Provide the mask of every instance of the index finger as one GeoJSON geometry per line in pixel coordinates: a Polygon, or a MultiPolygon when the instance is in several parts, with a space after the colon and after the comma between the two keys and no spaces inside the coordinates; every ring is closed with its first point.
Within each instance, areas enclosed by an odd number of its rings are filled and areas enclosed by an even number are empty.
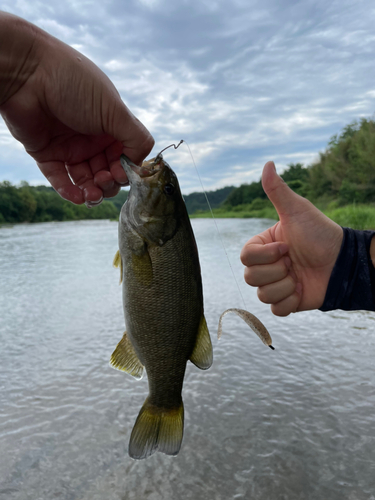
{"type": "Polygon", "coordinates": [[[288,252],[288,245],[282,242],[263,243],[260,238],[254,237],[246,243],[241,252],[240,258],[243,264],[248,267],[255,265],[270,264],[277,262],[280,258],[288,252]]]}
{"type": "Polygon", "coordinates": [[[58,161],[48,161],[44,162],[37,162],[38,167],[59,195],[63,198],[75,204],[84,204],[84,196],[81,189],[73,184],[69,176],[64,162],[58,161]]]}
{"type": "Polygon", "coordinates": [[[121,142],[123,147],[122,152],[132,161],[139,166],[151,151],[154,145],[154,140],[152,136],[145,126],[137,119],[120,99],[112,111],[113,114],[108,133],[117,140],[121,142]]]}

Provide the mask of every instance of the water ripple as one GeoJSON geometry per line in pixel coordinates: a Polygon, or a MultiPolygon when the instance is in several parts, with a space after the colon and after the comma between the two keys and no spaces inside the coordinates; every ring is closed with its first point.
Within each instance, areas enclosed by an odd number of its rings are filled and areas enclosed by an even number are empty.
{"type": "Polygon", "coordinates": [[[112,260],[117,248],[117,223],[98,221],[20,225],[0,230],[0,367],[0,499],[15,500],[104,500],[234,499],[337,500],[374,500],[375,394],[373,362],[374,348],[374,314],[362,312],[308,312],[277,319],[257,300],[255,291],[244,284],[238,255],[241,247],[249,237],[269,226],[268,220],[221,220],[219,224],[233,268],[250,311],[259,316],[271,332],[276,350],[270,352],[236,316],[225,317],[223,338],[218,342],[215,337],[219,315],[225,308],[243,306],[214,226],[210,220],[195,220],[193,224],[199,246],[204,286],[206,316],[214,343],[214,366],[204,373],[192,365],[188,366],[183,394],[186,414],[186,426],[182,450],[175,459],[157,454],[146,461],[133,461],[127,455],[127,445],[132,426],[147,393],[147,380],[138,382],[108,366],[108,360],[124,329],[118,271],[112,268],[112,260]]]}

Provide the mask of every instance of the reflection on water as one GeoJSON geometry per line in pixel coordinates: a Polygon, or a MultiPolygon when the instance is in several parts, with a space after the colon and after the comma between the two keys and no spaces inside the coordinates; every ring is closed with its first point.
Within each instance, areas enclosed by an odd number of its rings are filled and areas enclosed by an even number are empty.
{"type": "Polygon", "coordinates": [[[300,500],[309,499],[350,500],[375,499],[375,391],[374,386],[375,314],[363,312],[301,313],[285,318],[273,317],[268,308],[257,300],[255,291],[243,283],[239,251],[247,239],[270,225],[270,220],[218,220],[224,242],[249,310],[260,317],[271,333],[276,351],[266,348],[238,317],[229,315],[225,317],[223,338],[218,342],[215,337],[219,315],[227,307],[242,307],[242,302],[212,220],[193,220],[199,248],[204,286],[206,316],[214,344],[214,366],[204,373],[189,363],[183,394],[185,406],[185,436],[180,454],[173,459],[157,453],[146,461],[132,461],[126,453],[131,428],[147,393],[147,380],[138,381],[109,367],[109,356],[122,335],[124,328],[118,273],[111,265],[117,246],[117,223],[103,221],[52,223],[0,228],[0,499],[19,500],[128,500],[213,499],[300,500]]]}

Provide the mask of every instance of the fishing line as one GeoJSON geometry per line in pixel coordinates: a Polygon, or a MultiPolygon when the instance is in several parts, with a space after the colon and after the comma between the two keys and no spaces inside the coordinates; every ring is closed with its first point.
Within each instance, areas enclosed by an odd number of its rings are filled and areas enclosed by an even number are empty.
{"type": "Polygon", "coordinates": [[[165,148],[158,154],[153,162],[162,161],[162,152],[171,147],[178,148],[184,141],[187,147],[196,171],[199,180],[217,231],[230,268],[231,272],[239,293],[244,305],[244,310],[234,308],[226,310],[220,317],[218,329],[218,338],[220,338],[222,327],[221,323],[224,316],[230,312],[234,312],[240,316],[260,338],[264,344],[268,345],[273,351],[272,340],[266,328],[260,320],[255,316],[247,311],[245,300],[234,272],[229,256],[225,247],[224,242],[214,215],[205,189],[195,161],[187,141],[181,140],[177,145],[173,144],[165,148]]]}
{"type": "Polygon", "coordinates": [[[204,194],[210,211],[211,215],[216,227],[223,248],[236,285],[243,302],[245,310],[247,309],[245,301],[234,272],[226,249],[217,222],[215,218],[205,189],[200,175],[195,161],[189,146],[187,142],[183,140],[181,140],[177,147],[174,144],[175,150],[183,142],[185,143],[188,149],[197,174],[204,194]]]}

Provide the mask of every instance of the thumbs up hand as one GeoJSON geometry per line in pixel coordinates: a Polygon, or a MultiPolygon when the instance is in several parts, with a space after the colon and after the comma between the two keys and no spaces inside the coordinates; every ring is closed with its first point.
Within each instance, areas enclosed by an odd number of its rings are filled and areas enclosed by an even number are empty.
{"type": "Polygon", "coordinates": [[[245,280],[249,285],[258,287],[258,296],[261,301],[271,305],[272,312],[279,316],[286,316],[293,312],[316,309],[322,306],[331,273],[339,253],[343,237],[342,228],[327,217],[306,199],[293,192],[277,173],[273,162],[267,162],[263,170],[262,179],[263,188],[278,213],[280,220],[272,227],[253,237],[246,243],[241,252],[241,260],[245,267],[245,280]]]}

